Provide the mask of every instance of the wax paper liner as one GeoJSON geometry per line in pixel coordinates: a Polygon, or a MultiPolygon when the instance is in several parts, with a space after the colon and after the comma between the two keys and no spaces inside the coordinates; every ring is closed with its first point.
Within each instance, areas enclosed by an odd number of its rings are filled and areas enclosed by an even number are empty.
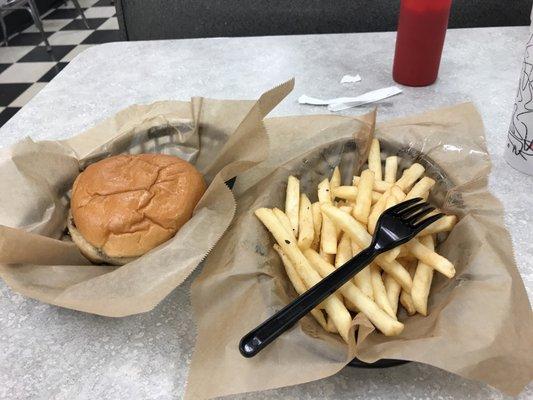
{"type": "Polygon", "coordinates": [[[292,90],[294,82],[289,81],[263,94],[258,100],[219,100],[197,97],[188,101],[161,101],[146,105],[134,105],[121,111],[88,130],[67,140],[35,142],[28,138],[0,152],[0,277],[14,290],[28,297],[59,306],[101,315],[117,317],[145,312],[152,309],[193,271],[220,238],[231,222],[235,211],[235,200],[225,181],[242,173],[267,157],[269,143],[262,120],[267,113],[292,90]],[[84,258],[65,234],[71,186],[79,172],[90,163],[109,156],[122,153],[148,153],[174,154],[194,164],[205,177],[208,187],[191,218],[173,238],[132,262],[120,267],[93,265],[84,258]]]}
{"type": "Polygon", "coordinates": [[[192,284],[192,305],[198,334],[187,385],[186,398],[208,398],[288,386],[323,378],[336,373],[355,357],[368,363],[385,358],[417,361],[435,366],[467,378],[485,382],[509,394],[517,395],[531,379],[533,371],[533,326],[531,308],[515,262],[510,237],[504,226],[502,205],[488,191],[487,182],[490,166],[481,119],[474,106],[468,103],[378,124],[374,132],[374,113],[358,118],[327,115],[283,117],[264,120],[272,143],[270,158],[238,177],[235,189],[238,211],[229,229],[207,258],[203,270],[192,284]],[[339,163],[343,169],[343,184],[349,184],[351,174],[359,169],[364,161],[373,134],[382,141],[384,153],[402,156],[402,168],[415,161],[421,162],[438,183],[431,200],[446,212],[458,214],[460,221],[439,248],[439,252],[456,264],[457,275],[451,280],[436,273],[429,301],[429,316],[407,316],[403,310],[398,318],[406,324],[402,335],[387,338],[373,329],[366,318],[359,315],[352,324],[360,329],[348,346],[337,335],[326,333],[309,315],[252,359],[246,359],[238,352],[238,344],[241,337],[284,306],[296,295],[272,246],[274,240],[252,213],[259,207],[283,207],[287,177],[290,173],[300,177],[303,190],[316,202],[316,185],[339,163]]]}

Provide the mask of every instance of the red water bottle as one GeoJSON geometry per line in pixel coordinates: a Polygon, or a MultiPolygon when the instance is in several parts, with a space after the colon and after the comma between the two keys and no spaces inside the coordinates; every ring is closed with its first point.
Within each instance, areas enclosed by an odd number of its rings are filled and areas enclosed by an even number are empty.
{"type": "Polygon", "coordinates": [[[451,0],[401,0],[393,70],[393,79],[398,83],[410,86],[424,86],[432,84],[437,78],[441,55],[448,23],[451,0]]]}

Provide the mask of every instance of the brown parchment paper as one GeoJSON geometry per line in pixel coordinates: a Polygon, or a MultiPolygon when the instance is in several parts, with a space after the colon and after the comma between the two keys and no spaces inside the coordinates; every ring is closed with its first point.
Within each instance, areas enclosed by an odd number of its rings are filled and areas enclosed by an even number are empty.
{"type": "Polygon", "coordinates": [[[531,379],[533,372],[533,327],[531,307],[515,263],[509,234],[504,227],[502,206],[487,190],[487,178],[490,168],[481,119],[473,105],[467,103],[381,124],[375,129],[375,136],[381,139],[386,152],[399,154],[405,163],[422,162],[430,175],[438,179],[437,195],[432,199],[446,211],[460,216],[460,221],[438,250],[455,264],[458,273],[451,281],[436,273],[430,297],[428,317],[400,315],[405,324],[405,331],[399,337],[387,338],[373,330],[364,316],[355,317],[354,326],[359,326],[357,342],[347,346],[337,335],[327,334],[309,315],[254,358],[246,359],[239,354],[238,343],[243,335],[280,309],[296,296],[289,283],[277,254],[272,249],[272,239],[253,215],[254,210],[263,206],[283,206],[287,175],[294,174],[301,177],[302,187],[316,201],[316,184],[340,162],[344,170],[343,183],[348,184],[350,174],[362,166],[373,132],[373,113],[360,118],[336,116],[302,116],[266,119],[265,123],[271,140],[271,154],[268,159],[240,176],[235,187],[237,210],[235,218],[227,232],[208,257],[202,272],[192,285],[192,302],[198,334],[190,370],[186,396],[192,400],[269,389],[312,381],[335,374],[355,357],[367,362],[385,358],[411,360],[433,365],[464,377],[485,382],[509,394],[517,395],[531,379]]]}
{"type": "Polygon", "coordinates": [[[67,140],[35,142],[28,138],[0,152],[0,277],[14,290],[26,296],[63,307],[108,316],[119,317],[151,310],[172,290],[183,282],[216,243],[230,224],[235,212],[235,199],[224,182],[245,171],[267,157],[269,142],[262,120],[267,113],[292,90],[294,82],[289,81],[263,94],[257,101],[194,98],[190,101],[162,101],[147,105],[135,105],[125,109],[88,130],[67,140]],[[192,162],[204,175],[209,187],[194,211],[194,216],[179,231],[175,237],[134,261],[120,267],[92,265],[79,252],[65,234],[70,189],[79,171],[92,162],[119,153],[143,153],[148,152],[171,154],[192,162]]]}

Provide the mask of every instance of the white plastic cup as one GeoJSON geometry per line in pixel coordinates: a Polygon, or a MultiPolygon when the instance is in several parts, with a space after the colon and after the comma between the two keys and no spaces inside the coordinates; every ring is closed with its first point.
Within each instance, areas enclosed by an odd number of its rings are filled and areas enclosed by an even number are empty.
{"type": "Polygon", "coordinates": [[[508,132],[507,143],[504,155],[505,160],[514,168],[526,174],[533,175],[533,32],[533,17],[530,32],[530,36],[526,46],[520,77],[518,90],[515,100],[512,117],[508,132]]]}

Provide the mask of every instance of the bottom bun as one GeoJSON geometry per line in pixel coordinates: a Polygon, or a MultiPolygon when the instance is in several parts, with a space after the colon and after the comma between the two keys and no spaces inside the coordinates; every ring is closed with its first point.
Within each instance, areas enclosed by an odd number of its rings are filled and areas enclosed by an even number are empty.
{"type": "Polygon", "coordinates": [[[90,261],[97,264],[101,264],[103,263],[120,266],[139,258],[137,257],[110,257],[100,250],[85,240],[81,234],[76,228],[71,214],[70,213],[67,222],[67,226],[71,237],[73,241],[77,246],[82,254],[90,261]]]}

